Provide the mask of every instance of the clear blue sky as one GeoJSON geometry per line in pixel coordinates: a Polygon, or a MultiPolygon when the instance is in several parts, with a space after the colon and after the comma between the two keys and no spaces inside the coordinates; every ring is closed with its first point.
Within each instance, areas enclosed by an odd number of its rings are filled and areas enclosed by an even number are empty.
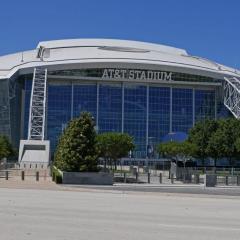
{"type": "Polygon", "coordinates": [[[113,38],[137,40],[160,43],[186,49],[190,54],[208,58],[224,64],[240,69],[240,0],[7,0],[1,0],[0,5],[0,55],[30,49],[34,49],[39,41],[69,38],[113,38]]]}

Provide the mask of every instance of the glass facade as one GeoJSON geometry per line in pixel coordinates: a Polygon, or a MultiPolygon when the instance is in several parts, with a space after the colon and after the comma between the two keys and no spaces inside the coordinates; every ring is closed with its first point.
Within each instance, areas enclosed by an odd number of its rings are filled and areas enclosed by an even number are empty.
{"type": "MultiPolygon", "coordinates": [[[[63,131],[70,119],[77,117],[84,111],[90,112],[93,116],[96,122],[98,132],[125,132],[134,137],[136,147],[133,156],[139,158],[146,158],[149,145],[155,145],[159,143],[164,136],[171,132],[183,132],[187,133],[194,123],[205,118],[215,118],[217,113],[218,104],[217,100],[215,86],[206,90],[197,88],[177,87],[172,85],[129,83],[125,83],[118,81],[113,82],[78,80],[76,81],[72,80],[60,81],[56,79],[49,79],[48,88],[46,135],[51,142],[51,150],[54,151],[59,137],[63,131]]],[[[31,90],[31,80],[25,80],[24,93],[24,105],[22,109],[24,110],[24,138],[27,138],[28,121],[31,90]]]]}
{"type": "Polygon", "coordinates": [[[55,149],[58,139],[59,136],[63,131],[71,118],[71,111],[72,93],[72,89],[71,85],[49,85],[48,90],[48,103],[47,110],[48,108],[47,117],[47,138],[50,140],[52,149],[55,149]]]}
{"type": "Polygon", "coordinates": [[[73,117],[77,117],[80,116],[80,113],[85,111],[90,112],[95,119],[96,119],[97,113],[97,88],[96,84],[80,84],[78,85],[74,85],[72,86],[73,90],[73,117]]]}
{"type": "Polygon", "coordinates": [[[11,133],[11,137],[8,139],[10,139],[14,147],[18,148],[18,145],[21,134],[21,109],[22,97],[22,93],[21,91],[23,86],[22,82],[17,81],[17,79],[16,78],[12,78],[10,79],[9,80],[9,94],[10,114],[11,133]]]}
{"type": "Polygon", "coordinates": [[[157,144],[161,141],[162,137],[169,133],[170,129],[170,88],[168,87],[151,87],[150,85],[149,90],[149,110],[148,119],[149,117],[148,124],[148,143],[151,144],[157,144]]]}
{"type": "Polygon", "coordinates": [[[135,151],[135,157],[145,157],[146,155],[146,135],[147,101],[147,87],[133,84],[126,84],[124,87],[124,132],[128,132],[132,137],[133,135],[136,146],[135,151]]]}
{"type": "Polygon", "coordinates": [[[216,111],[215,110],[215,91],[213,90],[195,90],[195,122],[202,121],[200,120],[215,118],[216,111]]]}
{"type": "Polygon", "coordinates": [[[30,100],[31,95],[32,81],[33,80],[27,80],[26,78],[25,83],[25,90],[24,88],[25,93],[24,97],[25,101],[25,103],[23,107],[24,107],[24,139],[27,139],[28,135],[28,131],[29,117],[30,100]]]}
{"type": "Polygon", "coordinates": [[[99,110],[98,117],[98,128],[99,132],[121,132],[122,130],[122,88],[121,84],[99,84],[99,105],[98,112],[99,110]]]}
{"type": "Polygon", "coordinates": [[[8,81],[7,79],[5,80],[0,80],[0,134],[7,136],[10,140],[11,138],[11,134],[10,117],[10,113],[9,96],[8,85],[8,81]]]}
{"type": "Polygon", "coordinates": [[[193,126],[193,91],[192,89],[174,88],[172,90],[172,132],[185,132],[187,133],[189,129],[193,126]]]}

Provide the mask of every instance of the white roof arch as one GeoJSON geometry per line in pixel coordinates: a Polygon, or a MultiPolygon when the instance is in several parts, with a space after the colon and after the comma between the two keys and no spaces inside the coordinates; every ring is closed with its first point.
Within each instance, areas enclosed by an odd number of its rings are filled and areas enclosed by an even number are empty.
{"type": "Polygon", "coordinates": [[[143,42],[125,40],[107,39],[69,39],[67,40],[60,40],[40,42],[35,50],[26,51],[7,55],[0,57],[0,79],[9,78],[14,74],[20,70],[27,69],[31,71],[35,66],[47,66],[48,68],[60,66],[82,63],[124,63],[141,64],[145,66],[149,65],[153,65],[161,67],[171,67],[176,69],[180,68],[181,70],[186,69],[193,72],[201,72],[206,75],[211,74],[216,74],[223,77],[227,75],[240,77],[240,72],[235,69],[227,67],[209,60],[198,57],[191,56],[187,54],[186,50],[163,45],[143,42]]]}

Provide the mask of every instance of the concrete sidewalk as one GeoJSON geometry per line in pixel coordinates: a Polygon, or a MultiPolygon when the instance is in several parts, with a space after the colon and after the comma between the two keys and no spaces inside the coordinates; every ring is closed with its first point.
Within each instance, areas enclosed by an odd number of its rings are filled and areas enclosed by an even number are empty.
{"type": "Polygon", "coordinates": [[[53,190],[64,191],[98,191],[121,192],[132,192],[155,193],[167,193],[190,194],[218,195],[233,196],[240,196],[240,186],[219,186],[212,188],[205,188],[203,184],[185,184],[181,183],[167,184],[168,183],[160,184],[136,184],[116,183],[112,186],[96,185],[69,185],[57,184],[52,181],[51,177],[43,178],[43,177],[36,181],[36,178],[32,176],[27,176],[23,182],[19,176],[11,177],[7,180],[0,178],[0,188],[23,189],[53,190]]]}
{"type": "Polygon", "coordinates": [[[6,181],[5,178],[0,178],[0,188],[4,188],[21,189],[39,189],[52,190],[56,190],[61,189],[61,185],[54,184],[56,183],[52,181],[51,177],[41,178],[40,177],[39,181],[36,181],[36,178],[31,176],[26,176],[24,181],[21,180],[20,176],[15,176],[13,177],[9,177],[8,181],[7,179],[6,181]]]}

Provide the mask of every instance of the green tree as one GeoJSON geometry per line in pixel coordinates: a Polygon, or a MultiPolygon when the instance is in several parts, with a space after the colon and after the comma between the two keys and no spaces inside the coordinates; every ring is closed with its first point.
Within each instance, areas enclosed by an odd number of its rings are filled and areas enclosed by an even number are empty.
{"type": "Polygon", "coordinates": [[[105,134],[101,134],[97,135],[97,143],[99,155],[100,158],[101,156],[104,160],[104,169],[106,169],[106,166],[108,162],[110,157],[110,153],[109,148],[110,150],[111,142],[109,136],[107,133],[103,133],[105,134]]]}
{"type": "Polygon", "coordinates": [[[83,112],[80,117],[75,119],[71,120],[67,127],[64,131],[59,140],[55,155],[54,164],[56,167],[63,171],[71,171],[75,172],[82,171],[97,171],[97,161],[98,155],[96,137],[96,132],[94,128],[95,126],[92,116],[89,113],[83,112]]]}
{"type": "Polygon", "coordinates": [[[192,157],[194,157],[196,153],[197,149],[196,145],[187,141],[182,142],[178,142],[172,141],[174,142],[160,143],[158,147],[158,152],[166,157],[168,157],[172,159],[186,161],[192,157]]]}
{"type": "Polygon", "coordinates": [[[100,156],[104,158],[105,160],[105,166],[106,164],[106,160],[109,159],[111,164],[113,161],[116,169],[117,167],[117,161],[121,158],[127,156],[127,155],[129,151],[134,149],[134,147],[133,138],[127,134],[126,133],[122,133],[108,132],[109,133],[104,133],[97,136],[98,145],[100,154],[100,156]]]}
{"type": "Polygon", "coordinates": [[[196,156],[197,150],[198,149],[196,145],[195,144],[188,141],[183,141],[185,142],[180,143],[179,150],[179,154],[182,160],[186,162],[188,160],[196,156]]]}
{"type": "Polygon", "coordinates": [[[176,161],[177,157],[178,153],[179,155],[180,149],[180,144],[179,142],[171,141],[170,142],[162,143],[158,145],[157,150],[160,153],[158,154],[162,154],[165,157],[169,157],[171,159],[175,159],[176,161]]]}
{"type": "MultiPolygon", "coordinates": [[[[240,121],[234,118],[229,118],[227,119],[219,120],[219,127],[216,132],[217,133],[213,134],[213,139],[214,137],[216,142],[218,139],[218,149],[220,157],[228,157],[230,165],[234,166],[235,160],[239,156],[239,152],[237,148],[236,147],[236,142],[240,135],[240,121]]],[[[214,138],[210,143],[214,144],[214,138]]]]}
{"type": "Polygon", "coordinates": [[[222,157],[224,157],[223,142],[224,135],[221,128],[220,127],[216,130],[215,134],[214,132],[210,138],[209,137],[208,144],[206,149],[206,153],[211,157],[214,159],[214,167],[216,171],[216,166],[217,160],[221,158],[222,157]]]}
{"type": "Polygon", "coordinates": [[[207,120],[200,122],[196,123],[194,127],[190,130],[188,138],[188,142],[189,142],[195,145],[196,147],[195,155],[196,157],[201,159],[202,160],[202,164],[204,167],[205,163],[205,160],[208,156],[207,148],[209,140],[218,127],[218,122],[214,120],[207,120]]]}
{"type": "Polygon", "coordinates": [[[16,153],[12,145],[7,137],[3,135],[0,135],[0,160],[4,158],[8,158],[16,155],[16,153]]]}
{"type": "Polygon", "coordinates": [[[240,137],[238,137],[235,142],[236,152],[237,150],[238,155],[240,155],[240,137]]]}

